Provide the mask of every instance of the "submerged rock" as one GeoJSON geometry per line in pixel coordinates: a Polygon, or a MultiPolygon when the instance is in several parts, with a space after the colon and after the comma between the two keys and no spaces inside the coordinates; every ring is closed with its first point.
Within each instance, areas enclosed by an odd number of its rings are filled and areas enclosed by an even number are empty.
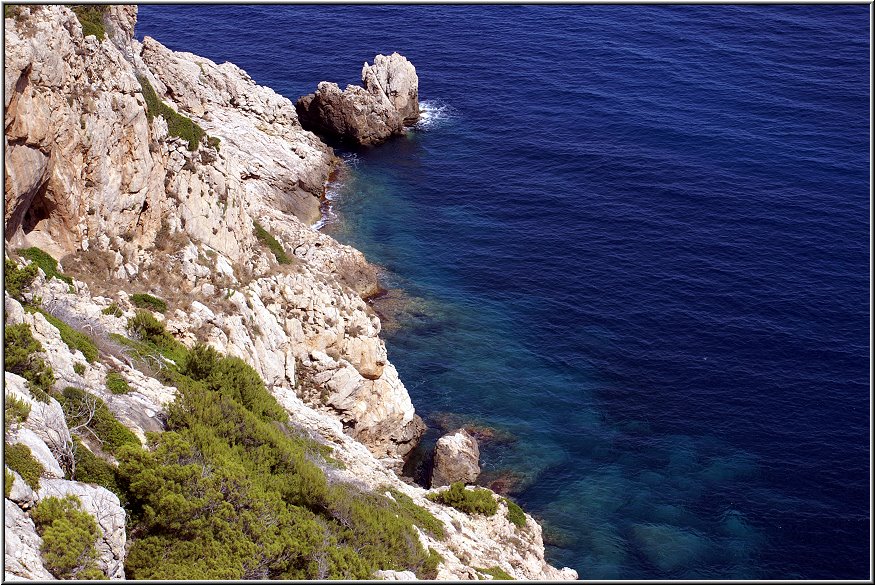
{"type": "Polygon", "coordinates": [[[318,84],[316,92],[300,98],[295,106],[302,127],[334,141],[351,142],[363,145],[374,145],[383,142],[393,135],[402,134],[404,126],[415,123],[419,119],[418,80],[414,66],[404,57],[394,52],[391,56],[377,55],[372,66],[365,62],[362,71],[362,82],[364,86],[348,85],[342,92],[336,83],[324,81],[318,84]]]}
{"type": "Polygon", "coordinates": [[[464,429],[460,429],[454,433],[445,435],[438,440],[435,449],[434,464],[431,483],[432,488],[448,485],[460,481],[464,483],[473,483],[480,473],[479,458],[479,448],[476,440],[464,429]]]}

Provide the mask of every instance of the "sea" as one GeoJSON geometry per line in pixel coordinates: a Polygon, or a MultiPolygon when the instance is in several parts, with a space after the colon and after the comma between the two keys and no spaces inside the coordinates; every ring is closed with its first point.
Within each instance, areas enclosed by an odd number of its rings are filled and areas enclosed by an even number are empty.
{"type": "Polygon", "coordinates": [[[360,83],[361,66],[379,53],[400,52],[416,66],[423,117],[409,132],[375,148],[338,150],[347,164],[329,189],[330,209],[316,228],[360,249],[382,270],[383,285],[396,300],[395,324],[385,330],[388,353],[430,430],[407,470],[421,479],[427,476],[428,451],[441,432],[466,425],[481,436],[482,483],[507,494],[543,523],[548,561],[578,570],[581,579],[870,579],[871,541],[871,358],[870,8],[864,5],[152,5],[140,5],[136,36],[150,35],[172,49],[237,64],[256,80],[294,101],[321,82],[360,83]]]}

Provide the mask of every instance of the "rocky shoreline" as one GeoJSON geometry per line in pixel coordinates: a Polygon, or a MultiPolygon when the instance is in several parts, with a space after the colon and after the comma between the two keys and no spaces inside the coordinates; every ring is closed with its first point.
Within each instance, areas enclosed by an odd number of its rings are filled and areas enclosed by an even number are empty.
{"type": "MultiPolygon", "coordinates": [[[[144,441],[147,432],[161,431],[178,389],[161,381],[159,372],[137,367],[112,340],[125,335],[127,320],[137,315],[133,293],[150,293],[168,304],[156,317],[173,338],[189,348],[201,342],[251,365],[297,426],[331,448],[343,467],[325,471],[331,481],[351,483],[376,493],[394,488],[436,516],[447,528],[445,541],[419,532],[423,546],[440,554],[437,579],[489,579],[477,567],[497,567],[518,579],[576,579],[576,572],[546,564],[540,526],[529,516],[523,530],[502,515],[475,517],[425,498],[429,491],[407,483],[397,475],[425,428],[386,353],[380,318],[365,300],[380,292],[376,270],[360,252],[313,229],[336,160],[332,149],[303,127],[292,102],[257,84],[239,67],[168,49],[152,38],[134,39],[137,6],[108,6],[102,13],[106,37],[85,36],[78,18],[67,7],[24,5],[5,19],[6,190],[5,201],[6,257],[25,266],[17,251],[36,246],[61,261],[58,269],[72,277],[69,284],[40,271],[28,297],[53,317],[90,336],[100,350],[100,358],[89,362],[42,313],[29,311],[7,293],[4,300],[8,324],[27,323],[55,374],[55,387],[74,386],[101,398],[115,417],[144,441]],[[108,391],[104,382],[110,372],[118,372],[132,390],[119,395],[108,391]],[[146,99],[149,86],[160,103],[146,99]]],[[[102,533],[99,565],[110,578],[123,578],[127,544],[118,497],[103,488],[65,479],[54,435],[71,436],[66,420],[33,416],[6,432],[9,444],[25,443],[45,461],[41,486],[55,494],[81,494],[86,511],[98,519],[102,533]]],[[[6,578],[44,579],[51,576],[39,557],[40,539],[28,514],[49,491],[26,491],[19,475],[6,502],[6,578]]],[[[381,111],[394,111],[387,128],[416,118],[409,91],[398,91],[400,78],[411,88],[409,70],[395,55],[379,58],[362,72],[367,95],[381,97],[381,111]]],[[[34,411],[44,408],[21,377],[6,372],[5,388],[34,411]]],[[[381,570],[380,578],[415,577],[381,570]]]]}

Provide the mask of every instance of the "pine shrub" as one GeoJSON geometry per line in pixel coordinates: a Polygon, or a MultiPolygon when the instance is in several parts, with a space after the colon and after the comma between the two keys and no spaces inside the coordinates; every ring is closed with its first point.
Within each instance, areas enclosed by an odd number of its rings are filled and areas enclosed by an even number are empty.
{"type": "Polygon", "coordinates": [[[254,228],[256,237],[272,251],[276,259],[279,264],[290,264],[291,260],[278,240],[262,226],[258,222],[254,222],[254,228]]]}
{"type": "Polygon", "coordinates": [[[43,499],[31,512],[31,516],[42,539],[41,553],[46,567],[58,579],[77,579],[84,580],[107,579],[97,565],[98,553],[95,544],[101,532],[94,518],[89,514],[81,509],[81,502],[74,496],[68,495],[63,498],[51,497],[43,499]]]}
{"type": "Polygon", "coordinates": [[[33,337],[30,326],[25,323],[7,325],[4,329],[4,370],[22,376],[28,381],[30,390],[35,399],[44,402],[48,402],[49,397],[47,393],[52,387],[55,379],[53,371],[38,354],[44,350],[41,343],[33,337]]]}
{"type": "Polygon", "coordinates": [[[110,371],[106,377],[106,388],[113,394],[127,394],[131,389],[128,383],[120,373],[116,371],[110,371]]]}
{"type": "Polygon", "coordinates": [[[526,524],[526,519],[524,511],[518,504],[507,498],[501,498],[506,504],[508,508],[507,515],[508,520],[516,526],[522,529],[526,524]]]}
{"type": "Polygon", "coordinates": [[[116,302],[112,302],[110,305],[102,310],[102,314],[116,317],[120,317],[124,314],[116,302]]]}
{"type": "Polygon", "coordinates": [[[488,516],[494,515],[499,507],[491,491],[483,488],[466,489],[462,482],[454,482],[448,489],[438,492],[428,494],[427,498],[436,502],[453,507],[468,514],[482,514],[488,516]]]}
{"type": "Polygon", "coordinates": [[[25,401],[10,394],[6,394],[5,399],[4,420],[6,429],[9,430],[13,424],[22,423],[27,420],[31,410],[30,405],[25,401]]]}
{"type": "Polygon", "coordinates": [[[57,260],[46,252],[36,247],[33,247],[18,251],[22,256],[30,260],[42,269],[45,274],[47,279],[56,278],[70,285],[73,284],[72,278],[58,271],[57,260]]]}
{"type": "Polygon", "coordinates": [[[130,444],[138,447],[142,444],[135,434],[117,420],[109,410],[105,403],[98,397],[78,388],[72,387],[67,387],[58,398],[70,427],[85,425],[101,441],[103,450],[115,455],[123,445],[130,444]]]}
{"type": "Polygon", "coordinates": [[[37,276],[38,268],[36,264],[32,263],[24,267],[20,267],[17,263],[10,259],[6,259],[4,265],[4,287],[11,297],[23,303],[25,302],[24,298],[24,294],[29,288],[37,276]]]}
{"type": "Polygon", "coordinates": [[[144,77],[138,76],[146,106],[147,117],[150,122],[155,116],[162,116],[167,123],[169,135],[181,138],[187,142],[189,151],[197,150],[200,142],[206,135],[203,129],[196,123],[189,118],[176,111],[160,99],[148,80],[144,77]]]}
{"type": "Polygon", "coordinates": [[[30,450],[26,445],[19,443],[12,445],[5,443],[4,447],[4,459],[5,465],[19,474],[22,478],[32,489],[39,490],[39,480],[45,470],[41,463],[34,458],[30,450]]]}
{"type": "Polygon", "coordinates": [[[12,490],[15,478],[12,472],[11,473],[8,469],[4,469],[4,497],[8,499],[11,495],[11,490],[12,490]]]}
{"type": "Polygon", "coordinates": [[[105,36],[105,26],[103,22],[103,16],[108,6],[90,4],[86,5],[74,5],[69,8],[74,12],[82,27],[84,36],[94,35],[100,41],[104,40],[105,36]]]}

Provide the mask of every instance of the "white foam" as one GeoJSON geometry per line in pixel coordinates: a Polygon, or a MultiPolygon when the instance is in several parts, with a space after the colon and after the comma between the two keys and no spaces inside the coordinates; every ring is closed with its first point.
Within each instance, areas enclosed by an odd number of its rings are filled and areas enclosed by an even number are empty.
{"type": "Polygon", "coordinates": [[[439,100],[425,100],[420,103],[420,118],[413,127],[415,130],[426,131],[442,126],[445,122],[455,117],[455,113],[451,106],[439,100]]]}

